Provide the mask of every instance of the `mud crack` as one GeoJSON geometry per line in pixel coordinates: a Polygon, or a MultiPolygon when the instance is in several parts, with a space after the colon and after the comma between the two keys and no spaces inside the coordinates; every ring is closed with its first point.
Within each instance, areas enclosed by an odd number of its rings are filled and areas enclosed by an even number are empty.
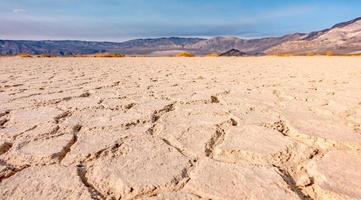
{"type": "Polygon", "coordinates": [[[63,112],[63,113],[59,115],[54,118],[56,124],[59,124],[61,121],[63,119],[70,116],[71,114],[71,112],[69,111],[65,111],[67,112],[63,112]]]}
{"type": "Polygon", "coordinates": [[[154,133],[156,129],[156,124],[159,119],[165,114],[174,110],[175,108],[175,104],[178,102],[176,102],[166,105],[166,106],[159,110],[154,111],[151,117],[151,120],[152,126],[145,132],[150,135],[154,135],[154,133]]]}
{"type": "Polygon", "coordinates": [[[93,200],[101,200],[105,199],[104,195],[103,195],[96,189],[95,188],[92,184],[88,182],[88,180],[86,176],[87,171],[85,166],[81,164],[77,165],[77,174],[79,177],[81,181],[84,184],[85,188],[86,186],[90,195],[93,200]]]}
{"type": "Polygon", "coordinates": [[[174,103],[167,105],[163,108],[159,110],[154,111],[153,115],[152,113],[151,121],[152,123],[156,123],[160,118],[160,117],[166,113],[167,113],[174,110],[174,107],[176,103],[175,101],[174,103]]]}
{"type": "Polygon", "coordinates": [[[5,110],[0,112],[0,117],[2,117],[8,115],[10,112],[10,110],[5,110]]]}
{"type": "Polygon", "coordinates": [[[281,167],[273,166],[275,167],[279,170],[279,174],[282,178],[288,185],[291,190],[295,193],[296,193],[299,198],[303,200],[314,200],[307,194],[303,193],[302,189],[297,186],[296,182],[293,178],[287,171],[280,168],[281,167]]]}
{"type": "Polygon", "coordinates": [[[4,143],[0,144],[0,155],[1,155],[7,152],[13,145],[12,143],[8,142],[2,142],[4,143]]]}
{"type": "Polygon", "coordinates": [[[150,121],[137,119],[136,121],[131,122],[124,124],[122,124],[123,128],[124,126],[126,130],[127,130],[133,127],[137,127],[139,125],[143,125],[149,122],[150,121]]]}
{"type": "Polygon", "coordinates": [[[4,126],[9,120],[5,118],[6,119],[0,119],[0,128],[4,128],[4,126]]]}
{"type": "Polygon", "coordinates": [[[206,144],[205,147],[205,155],[208,157],[213,158],[214,151],[215,147],[223,142],[226,133],[226,129],[229,129],[229,127],[238,125],[237,121],[231,118],[231,119],[227,121],[220,124],[216,125],[217,127],[215,133],[209,140],[206,144]]]}
{"type": "MultiPolygon", "coordinates": [[[[191,179],[190,175],[191,169],[192,171],[195,167],[198,160],[196,159],[189,161],[189,166],[184,168],[178,176],[174,177],[172,181],[167,184],[163,186],[157,187],[152,188],[151,190],[143,191],[135,195],[133,199],[143,199],[141,198],[156,196],[163,193],[168,192],[177,192],[182,190],[187,184],[190,180],[191,179]]],[[[133,192],[132,188],[131,187],[131,192],[133,192]]]]}
{"type": "Polygon", "coordinates": [[[60,154],[61,155],[55,155],[56,158],[57,156],[60,164],[62,161],[71,150],[71,147],[77,142],[78,138],[77,133],[81,130],[82,126],[80,125],[76,125],[75,127],[74,125],[72,132],[73,130],[73,136],[71,140],[69,142],[64,148],[60,154]]]}
{"type": "Polygon", "coordinates": [[[1,170],[0,173],[0,183],[6,179],[7,179],[13,176],[17,173],[22,171],[31,166],[29,165],[24,165],[18,168],[17,168],[6,163],[5,161],[1,160],[0,161],[0,165],[5,166],[5,169],[1,170]]]}
{"type": "MultiPolygon", "coordinates": [[[[272,124],[265,125],[265,127],[274,129],[281,133],[284,136],[296,141],[295,145],[287,149],[287,151],[276,157],[278,161],[271,165],[279,170],[281,176],[288,185],[292,191],[296,193],[301,199],[305,200],[309,200],[316,199],[312,189],[314,184],[313,179],[307,172],[306,167],[307,163],[316,157],[322,157],[325,152],[321,151],[320,145],[318,145],[317,141],[310,141],[299,138],[297,133],[288,126],[285,121],[280,120],[272,124]]],[[[326,151],[330,150],[329,148],[322,150],[326,151]]]]}
{"type": "Polygon", "coordinates": [[[37,128],[38,126],[39,125],[34,125],[34,126],[18,134],[13,136],[13,140],[15,140],[20,136],[24,134],[37,128]]]}

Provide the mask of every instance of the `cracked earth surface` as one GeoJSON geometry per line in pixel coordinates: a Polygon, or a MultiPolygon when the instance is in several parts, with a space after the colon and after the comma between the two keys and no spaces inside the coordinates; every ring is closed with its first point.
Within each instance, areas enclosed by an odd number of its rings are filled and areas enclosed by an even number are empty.
{"type": "Polygon", "coordinates": [[[40,58],[36,59],[0,58],[0,199],[147,199],[152,200],[171,199],[211,199],[220,200],[243,199],[301,199],[306,200],[319,199],[354,200],[361,198],[361,58],[292,57],[288,58],[259,57],[255,58],[124,58],[120,59],[88,58],[40,58]]]}

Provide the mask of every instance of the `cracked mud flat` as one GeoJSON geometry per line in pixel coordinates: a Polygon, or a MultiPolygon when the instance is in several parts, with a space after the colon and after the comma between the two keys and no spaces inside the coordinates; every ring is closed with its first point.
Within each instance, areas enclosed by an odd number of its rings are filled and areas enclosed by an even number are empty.
{"type": "Polygon", "coordinates": [[[245,199],[326,199],[361,199],[361,58],[319,57],[293,57],[287,58],[259,57],[255,58],[131,58],[113,59],[91,58],[42,58],[36,59],[0,58],[0,199],[147,199],[151,200],[172,199],[214,199],[218,200],[245,199]]]}

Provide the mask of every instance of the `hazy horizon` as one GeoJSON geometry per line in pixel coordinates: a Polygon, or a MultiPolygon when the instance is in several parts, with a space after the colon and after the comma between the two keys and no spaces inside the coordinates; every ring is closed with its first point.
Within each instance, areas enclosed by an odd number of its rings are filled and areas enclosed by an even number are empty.
{"type": "Polygon", "coordinates": [[[0,34],[0,39],[21,40],[75,40],[119,42],[132,39],[143,38],[174,37],[193,37],[208,38],[218,36],[236,36],[242,38],[254,38],[278,36],[299,32],[305,33],[327,28],[337,23],[351,20],[360,16],[359,9],[361,5],[361,1],[352,0],[344,2],[334,0],[328,1],[297,0],[290,2],[285,0],[269,1],[264,0],[252,1],[235,0],[223,1],[212,0],[208,1],[174,0],[156,0],[152,1],[140,0],[107,0],[103,1],[95,0],[78,0],[74,1],[66,0],[16,0],[10,1],[0,0],[0,21],[1,25],[0,34]]]}

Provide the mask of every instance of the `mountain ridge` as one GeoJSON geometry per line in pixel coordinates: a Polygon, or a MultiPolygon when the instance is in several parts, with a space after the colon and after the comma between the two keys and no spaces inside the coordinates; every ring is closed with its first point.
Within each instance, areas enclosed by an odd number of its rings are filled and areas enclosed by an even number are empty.
{"type": "Polygon", "coordinates": [[[361,17],[349,21],[336,24],[330,28],[318,31],[307,33],[295,33],[277,37],[269,37],[253,39],[243,39],[233,36],[220,36],[208,39],[200,38],[170,37],[136,39],[123,42],[109,42],[105,41],[101,42],[74,40],[43,40],[39,41],[33,40],[0,40],[0,55],[14,55],[22,53],[37,54],[47,54],[61,56],[66,56],[82,54],[111,53],[120,53],[132,55],[151,55],[155,52],[159,55],[165,55],[170,53],[168,52],[187,51],[199,55],[204,55],[210,53],[223,53],[232,49],[236,49],[249,55],[270,54],[281,54],[286,53],[295,54],[320,53],[328,51],[332,51],[336,53],[347,54],[361,51],[361,17]]]}
{"type": "Polygon", "coordinates": [[[337,54],[352,54],[361,50],[361,17],[345,22],[339,23],[331,27],[331,28],[309,33],[306,37],[293,41],[289,41],[275,46],[265,51],[265,53],[270,54],[285,54],[289,53],[299,55],[310,53],[321,53],[331,52],[337,54]]]}

